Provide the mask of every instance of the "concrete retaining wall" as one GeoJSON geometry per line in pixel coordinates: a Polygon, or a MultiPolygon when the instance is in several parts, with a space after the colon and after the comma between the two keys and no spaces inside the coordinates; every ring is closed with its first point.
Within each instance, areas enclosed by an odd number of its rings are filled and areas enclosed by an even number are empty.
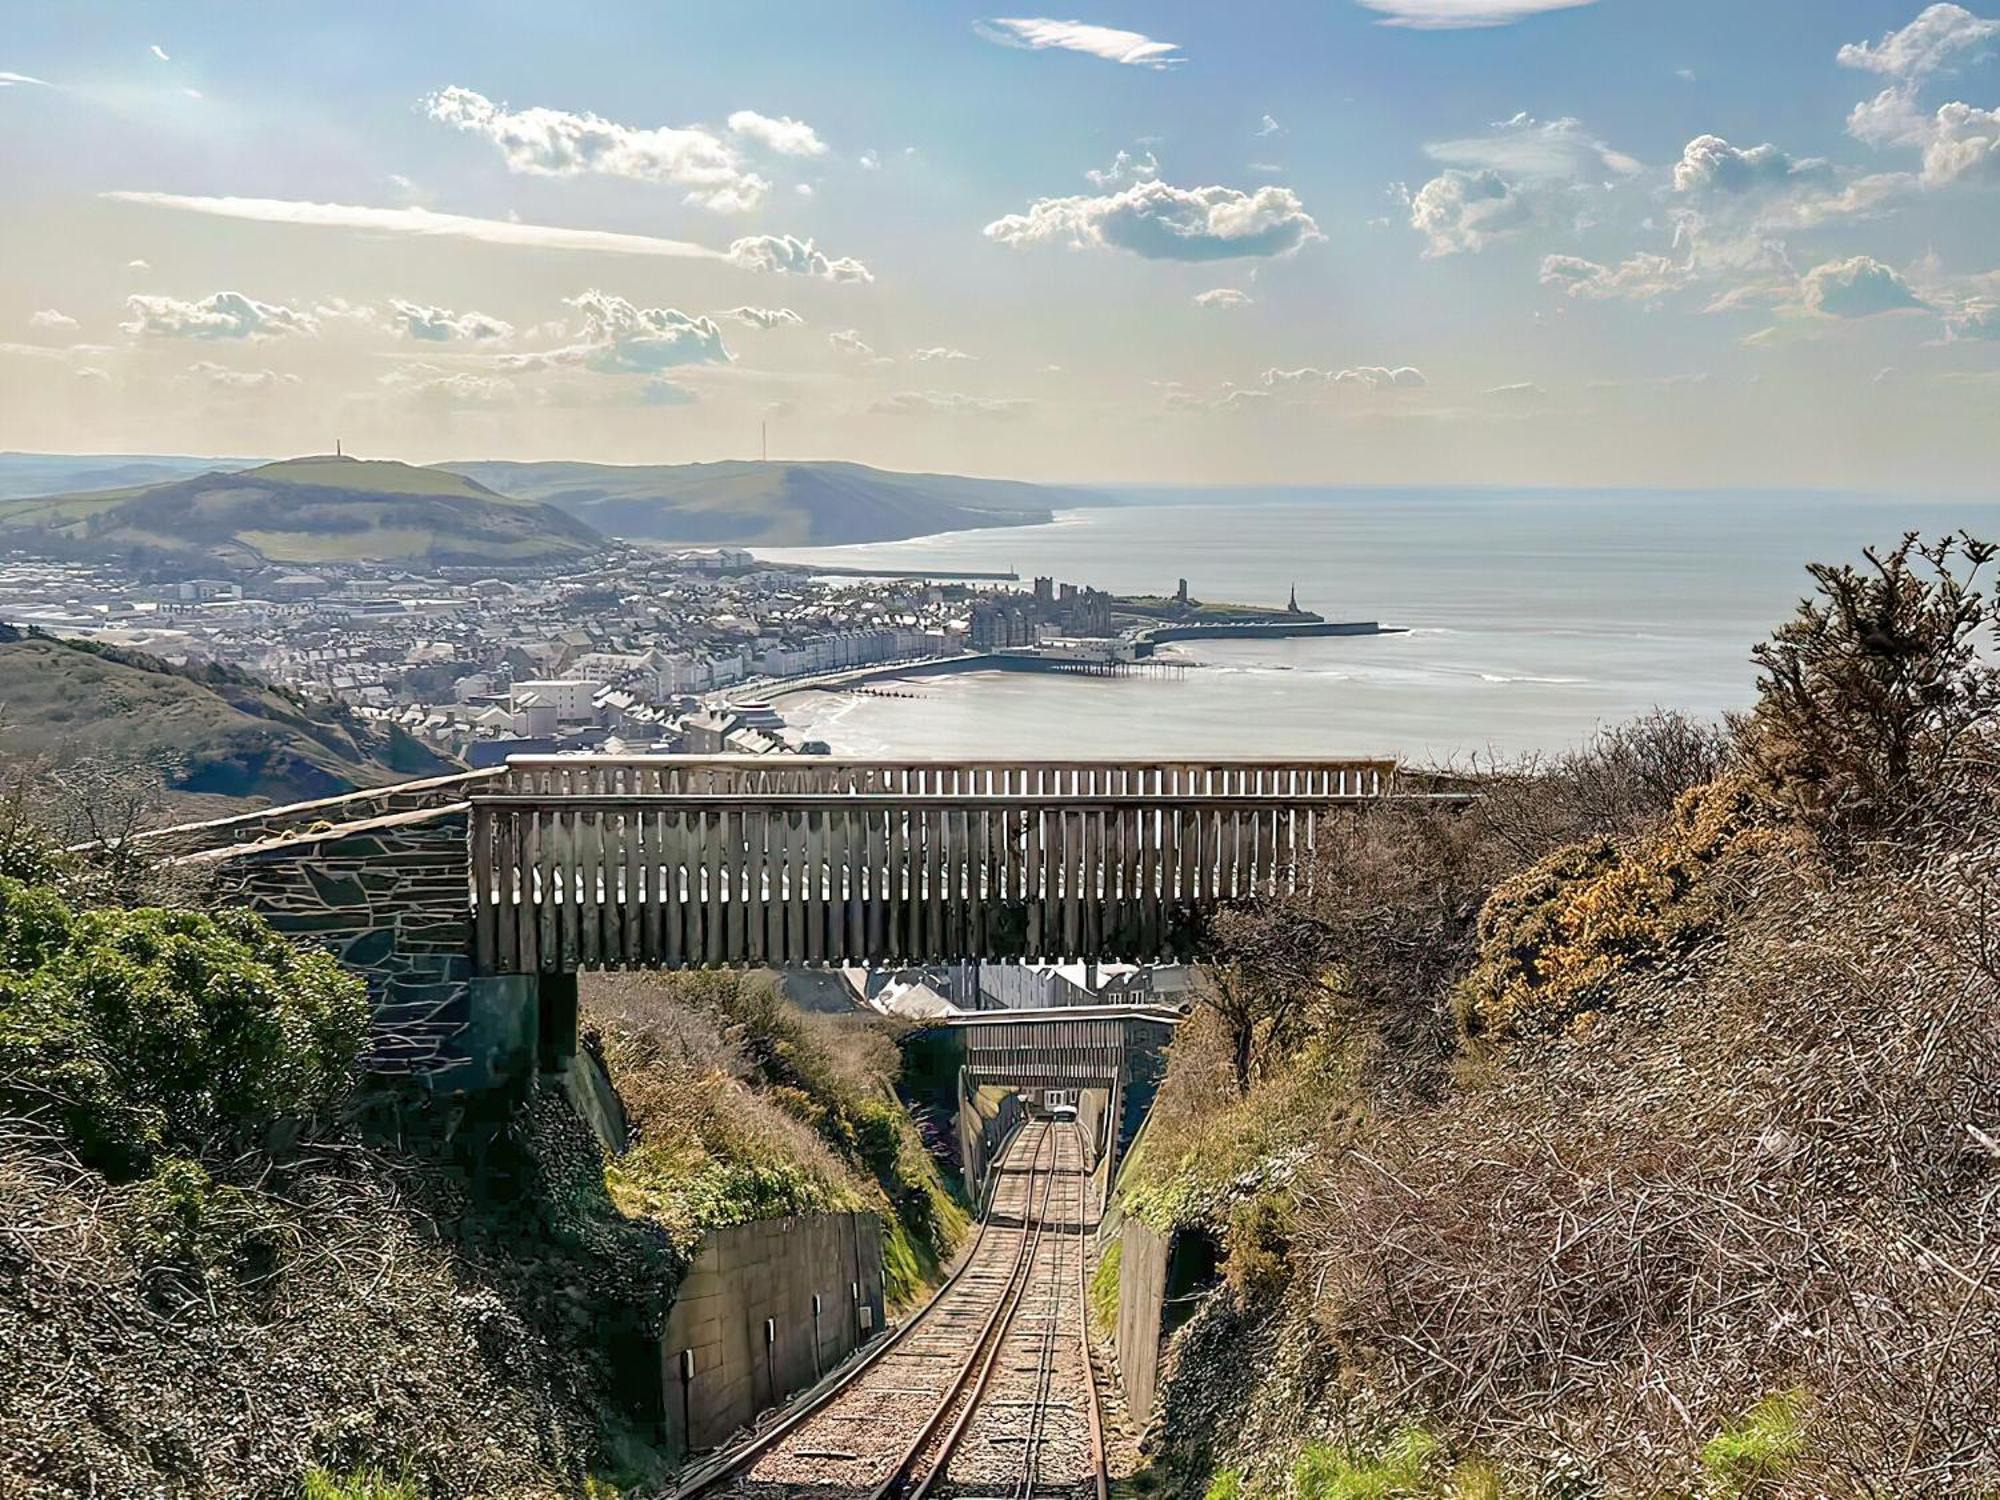
{"type": "Polygon", "coordinates": [[[1123,1221],[1120,1238],[1119,1301],[1116,1340],[1118,1368],[1128,1411],[1135,1422],[1143,1426],[1152,1412],[1158,1384],[1170,1241],[1129,1215],[1123,1221]]]}
{"type": "Polygon", "coordinates": [[[882,1230],[876,1215],[863,1212],[761,1221],[709,1232],[677,1297],[661,1342],[664,1441],[668,1452],[678,1457],[715,1447],[759,1414],[813,1383],[883,1325],[882,1230]]]}

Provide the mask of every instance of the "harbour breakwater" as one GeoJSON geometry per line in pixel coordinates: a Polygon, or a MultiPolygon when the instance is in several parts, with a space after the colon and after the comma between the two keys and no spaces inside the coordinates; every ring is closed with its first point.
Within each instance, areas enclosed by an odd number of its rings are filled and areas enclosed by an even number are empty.
{"type": "Polygon", "coordinates": [[[1198,640],[1227,639],[1270,639],[1299,637],[1364,636],[1403,633],[1404,627],[1382,625],[1377,621],[1326,621],[1315,617],[1301,620],[1276,619],[1265,621],[1179,623],[1146,628],[1135,637],[1143,647],[1198,640]]]}

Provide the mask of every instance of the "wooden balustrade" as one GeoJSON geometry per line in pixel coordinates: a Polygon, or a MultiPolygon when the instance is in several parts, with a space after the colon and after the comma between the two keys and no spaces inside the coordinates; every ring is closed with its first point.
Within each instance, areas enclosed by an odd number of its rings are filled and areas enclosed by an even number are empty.
{"type": "Polygon", "coordinates": [[[486,791],[548,797],[751,793],[868,793],[901,795],[1128,796],[1299,796],[1332,799],[1369,798],[1390,795],[1397,764],[1389,759],[1154,761],[1089,759],[952,761],[801,756],[720,755],[716,756],[517,756],[509,759],[504,777],[486,791]]]}
{"type": "Polygon", "coordinates": [[[476,962],[484,973],[777,964],[877,964],[980,959],[1150,961],[1191,956],[1207,913],[1224,903],[1291,891],[1309,877],[1317,828],[1332,807],[1382,796],[1388,771],[1379,763],[1193,765],[838,763],[806,773],[865,783],[831,790],[755,784],[802,774],[789,760],[695,766],[675,761],[511,763],[509,793],[471,798],[471,868],[476,962]],[[734,779],[728,790],[602,793],[584,787],[672,776],[734,779]],[[865,784],[875,777],[986,778],[980,790],[883,791],[865,784]]]}

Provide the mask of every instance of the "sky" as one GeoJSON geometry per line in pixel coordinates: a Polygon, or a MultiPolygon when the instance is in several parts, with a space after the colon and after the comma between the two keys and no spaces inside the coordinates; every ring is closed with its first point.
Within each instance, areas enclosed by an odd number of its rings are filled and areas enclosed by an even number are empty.
{"type": "Polygon", "coordinates": [[[266,456],[344,448],[367,456],[677,462],[772,455],[1081,483],[1500,484],[2000,492],[2000,4],[1981,9],[1867,0],[1098,0],[1041,14],[937,0],[578,0],[578,4],[0,0],[0,449],[266,456]]]}

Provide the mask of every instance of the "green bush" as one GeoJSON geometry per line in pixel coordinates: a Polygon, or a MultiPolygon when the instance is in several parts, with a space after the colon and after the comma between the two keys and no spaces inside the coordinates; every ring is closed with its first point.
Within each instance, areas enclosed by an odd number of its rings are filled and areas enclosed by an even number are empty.
{"type": "Polygon", "coordinates": [[[0,1105],[58,1123],[85,1161],[115,1177],[142,1175],[159,1155],[218,1158],[264,1142],[276,1123],[306,1118],[334,1101],[348,1085],[369,1024],[365,989],[328,955],[297,951],[249,913],[206,914],[148,909],[74,913],[44,890],[0,878],[0,1105]]]}
{"type": "Polygon", "coordinates": [[[1203,1500],[1244,1500],[1246,1492],[1242,1475],[1234,1470],[1226,1469],[1217,1473],[1210,1481],[1204,1492],[1203,1500]]]}

